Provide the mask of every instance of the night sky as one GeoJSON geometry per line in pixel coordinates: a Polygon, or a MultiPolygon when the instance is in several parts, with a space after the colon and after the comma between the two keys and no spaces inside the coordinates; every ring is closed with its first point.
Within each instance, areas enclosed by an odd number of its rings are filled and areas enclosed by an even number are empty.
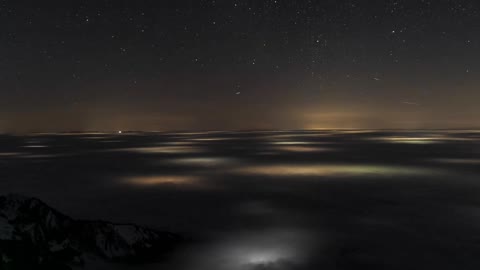
{"type": "Polygon", "coordinates": [[[0,132],[38,131],[191,130],[248,129],[373,128],[474,128],[480,126],[480,7],[479,0],[362,0],[302,0],[243,0],[162,0],[152,1],[130,0],[35,1],[1,0],[0,5],[0,132]]]}

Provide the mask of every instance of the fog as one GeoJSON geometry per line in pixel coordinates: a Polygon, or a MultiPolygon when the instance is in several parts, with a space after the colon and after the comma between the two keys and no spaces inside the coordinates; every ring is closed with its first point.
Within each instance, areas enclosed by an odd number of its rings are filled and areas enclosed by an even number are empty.
{"type": "Polygon", "coordinates": [[[16,193],[37,197],[64,213],[78,218],[109,220],[121,223],[134,223],[183,235],[192,241],[175,251],[167,261],[152,265],[122,266],[129,269],[308,269],[478,269],[480,265],[477,255],[480,245],[480,185],[479,181],[480,133],[472,130],[442,131],[312,130],[306,131],[252,132],[138,133],[105,133],[35,134],[20,136],[0,135],[0,188],[3,193],[16,193]]]}

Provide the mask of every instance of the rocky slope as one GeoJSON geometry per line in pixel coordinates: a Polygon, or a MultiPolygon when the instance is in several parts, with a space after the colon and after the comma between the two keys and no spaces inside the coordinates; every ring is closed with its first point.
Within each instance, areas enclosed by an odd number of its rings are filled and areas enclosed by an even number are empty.
{"type": "Polygon", "coordinates": [[[90,259],[113,262],[145,262],[153,260],[157,260],[170,251],[180,241],[179,237],[171,233],[154,231],[140,226],[128,224],[116,224],[108,222],[75,220],[59,212],[37,199],[14,195],[0,196],[0,269],[68,269],[87,266],[90,259]]]}

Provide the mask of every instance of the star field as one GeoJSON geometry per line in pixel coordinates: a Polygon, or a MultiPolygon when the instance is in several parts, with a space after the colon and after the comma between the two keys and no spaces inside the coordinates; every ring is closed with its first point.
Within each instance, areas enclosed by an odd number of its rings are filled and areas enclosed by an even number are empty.
{"type": "Polygon", "coordinates": [[[35,1],[0,1],[0,130],[124,130],[310,128],[332,127],[427,128],[474,127],[480,124],[473,115],[480,112],[477,105],[480,95],[478,77],[480,54],[480,4],[474,0],[404,1],[356,1],[352,0],[302,1],[273,0],[265,1],[127,1],[35,1]]]}

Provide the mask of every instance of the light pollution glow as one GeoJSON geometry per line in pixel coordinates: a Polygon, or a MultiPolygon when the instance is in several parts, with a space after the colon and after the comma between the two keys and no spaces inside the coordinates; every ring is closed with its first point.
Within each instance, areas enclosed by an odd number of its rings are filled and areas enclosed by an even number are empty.
{"type": "Polygon", "coordinates": [[[267,165],[251,166],[237,169],[236,172],[241,174],[252,175],[279,176],[294,176],[341,177],[381,176],[397,176],[401,175],[405,176],[412,175],[431,175],[437,173],[433,170],[424,168],[395,166],[377,165],[345,165],[339,164],[335,165],[317,164],[293,165],[289,164],[274,164],[272,165],[267,165]]]}
{"type": "Polygon", "coordinates": [[[215,270],[226,269],[235,270],[258,269],[276,269],[277,266],[283,267],[305,263],[312,252],[312,246],[311,239],[315,236],[312,232],[295,229],[287,229],[267,229],[260,232],[245,232],[220,241],[217,245],[205,249],[195,256],[186,264],[191,264],[189,269],[211,269],[215,270]]]}
{"type": "MultiPolygon", "coordinates": [[[[440,173],[438,170],[416,167],[376,165],[344,165],[340,164],[334,165],[316,164],[300,165],[278,164],[270,165],[257,165],[224,169],[224,173],[251,176],[258,175],[276,177],[350,177],[379,177],[402,176],[431,176],[440,173]]],[[[136,186],[156,186],[163,185],[200,186],[206,187],[206,182],[201,183],[201,177],[192,175],[153,175],[151,176],[137,176],[124,179],[125,183],[136,186]]],[[[173,161],[174,163],[185,164],[193,164],[206,166],[210,166],[218,162],[223,162],[216,159],[179,159],[173,161]]]]}
{"type": "Polygon", "coordinates": [[[322,152],[333,151],[333,149],[322,147],[306,146],[302,146],[293,145],[289,146],[280,146],[273,148],[276,150],[288,152],[296,152],[300,153],[315,152],[322,152]]]}
{"type": "MultiPolygon", "coordinates": [[[[5,113],[0,122],[0,132],[55,132],[75,130],[82,131],[96,131],[140,130],[147,131],[187,130],[231,130],[254,129],[260,130],[291,129],[305,129],[309,130],[322,129],[412,129],[437,128],[474,128],[480,126],[480,120],[472,116],[478,109],[477,104],[471,102],[476,98],[472,98],[467,101],[457,101],[457,104],[462,104],[461,108],[450,107],[451,110],[457,109],[459,113],[453,115],[445,113],[447,105],[438,105],[426,111],[419,107],[415,111],[400,104],[393,105],[391,109],[378,109],[374,106],[369,104],[350,106],[351,104],[337,100],[323,101],[329,106],[322,110],[310,108],[295,100],[284,101],[274,107],[286,107],[285,112],[265,113],[266,108],[253,108],[237,105],[231,107],[218,105],[217,113],[212,113],[209,104],[189,108],[188,101],[174,99],[173,103],[182,104],[190,109],[183,110],[171,109],[163,111],[157,111],[146,106],[144,112],[125,107],[121,104],[95,104],[95,108],[110,108],[109,111],[99,111],[88,106],[74,111],[59,108],[55,110],[45,110],[26,113],[5,113]],[[232,112],[226,116],[225,111],[232,112]],[[340,109],[350,107],[351,109],[340,109]]],[[[180,135],[191,135],[188,133],[176,133],[180,135]]],[[[317,108],[318,104],[309,106],[317,108]]]]}
{"type": "Polygon", "coordinates": [[[196,157],[194,158],[180,158],[172,159],[168,162],[170,163],[184,165],[204,166],[206,167],[217,166],[221,166],[232,165],[238,163],[238,161],[232,158],[216,157],[196,157]]]}
{"type": "Polygon", "coordinates": [[[160,153],[165,154],[182,154],[195,153],[202,152],[202,149],[198,147],[192,146],[156,146],[154,147],[144,147],[132,148],[122,149],[119,151],[126,151],[138,153],[151,154],[156,154],[160,153]]]}
{"type": "Polygon", "coordinates": [[[168,185],[189,185],[189,186],[198,184],[199,178],[194,176],[174,175],[155,175],[151,176],[142,176],[128,177],[123,181],[129,184],[136,186],[147,186],[168,185]]]}
{"type": "Polygon", "coordinates": [[[370,140],[375,140],[387,142],[392,143],[419,144],[430,144],[441,143],[447,141],[470,141],[474,139],[462,137],[456,137],[441,135],[433,135],[431,136],[421,136],[423,137],[417,136],[413,137],[405,136],[401,136],[381,137],[373,138],[370,140]]]}
{"type": "Polygon", "coordinates": [[[454,164],[473,165],[480,165],[480,159],[476,159],[458,158],[439,158],[437,159],[433,159],[430,161],[441,163],[450,164],[454,164]]]}

